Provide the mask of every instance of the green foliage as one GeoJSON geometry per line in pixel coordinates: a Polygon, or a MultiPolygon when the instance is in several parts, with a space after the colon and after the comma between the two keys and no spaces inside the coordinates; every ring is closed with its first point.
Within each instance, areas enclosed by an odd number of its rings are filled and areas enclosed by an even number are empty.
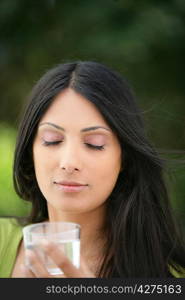
{"type": "Polygon", "coordinates": [[[23,216],[27,214],[29,210],[29,205],[22,200],[17,197],[13,188],[12,175],[12,165],[14,148],[15,136],[15,130],[0,123],[0,138],[1,142],[0,147],[0,216],[8,216],[12,215],[19,216],[23,216]]]}
{"type": "MultiPolygon", "coordinates": [[[[1,39],[0,56],[0,66],[2,75],[0,80],[1,94],[1,102],[0,119],[10,123],[15,122],[25,99],[33,84],[47,69],[63,61],[80,59],[97,60],[105,63],[118,70],[131,80],[135,87],[144,108],[150,108],[154,102],[158,104],[157,111],[160,107],[162,97],[167,112],[173,112],[174,105],[178,100],[177,118],[181,117],[181,113],[184,108],[184,94],[185,90],[184,81],[184,68],[185,38],[185,5],[183,0],[155,1],[140,0],[138,6],[134,0],[96,0],[92,1],[78,0],[43,0],[35,2],[30,0],[24,1],[0,0],[0,17],[1,21],[0,28],[1,39]]],[[[166,137],[165,130],[169,130],[169,124],[161,126],[162,130],[158,131],[157,136],[161,140],[166,137]]],[[[158,124],[158,120],[154,119],[154,125],[158,124]]],[[[164,143],[170,143],[165,138],[164,143]]],[[[183,147],[185,142],[183,139],[183,147]]]]}
{"type": "MultiPolygon", "coordinates": [[[[36,2],[31,0],[24,1],[0,0],[0,33],[1,37],[0,54],[0,68],[1,72],[0,81],[1,96],[0,111],[0,120],[10,127],[1,126],[0,167],[0,187],[1,191],[0,214],[6,212],[9,206],[8,212],[15,212],[15,207],[20,207],[20,212],[24,214],[26,208],[22,201],[17,198],[13,191],[11,177],[11,169],[15,131],[11,128],[16,128],[17,121],[28,93],[35,82],[46,70],[61,62],[72,60],[94,60],[99,61],[121,72],[133,85],[147,124],[147,131],[150,139],[157,148],[183,150],[185,149],[184,119],[185,113],[185,103],[184,99],[185,89],[184,80],[185,74],[184,70],[185,46],[185,0],[141,0],[137,3],[132,0],[65,0],[41,0],[36,2]]],[[[173,185],[172,193],[174,206],[179,208],[185,214],[185,178],[184,163],[174,171],[174,184],[169,183],[169,188],[173,185]]]]}

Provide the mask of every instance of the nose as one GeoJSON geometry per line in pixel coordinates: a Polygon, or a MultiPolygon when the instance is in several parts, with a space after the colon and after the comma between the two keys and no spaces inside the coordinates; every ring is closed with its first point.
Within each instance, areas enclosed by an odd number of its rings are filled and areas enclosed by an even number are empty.
{"type": "Polygon", "coordinates": [[[75,172],[73,171],[79,171],[79,169],[72,166],[64,166],[66,167],[62,167],[62,170],[66,171],[66,173],[71,174],[75,172]]]}
{"type": "Polygon", "coordinates": [[[72,173],[81,171],[82,167],[81,164],[81,160],[76,148],[77,147],[67,147],[66,145],[65,149],[63,148],[62,152],[61,150],[60,161],[60,168],[64,171],[69,174],[73,174],[72,173]]]}

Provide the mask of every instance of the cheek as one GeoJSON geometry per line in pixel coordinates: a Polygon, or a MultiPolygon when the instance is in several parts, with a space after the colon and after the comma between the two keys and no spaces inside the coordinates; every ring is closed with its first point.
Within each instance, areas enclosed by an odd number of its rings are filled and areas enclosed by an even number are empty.
{"type": "Polygon", "coordinates": [[[112,169],[105,168],[104,171],[105,172],[101,172],[103,173],[99,175],[102,177],[99,177],[99,182],[101,182],[103,187],[106,189],[112,190],[116,183],[119,173],[120,168],[117,167],[116,169],[114,168],[115,169],[110,168],[112,169]]]}
{"type": "Polygon", "coordinates": [[[117,178],[121,168],[121,151],[118,147],[118,149],[110,151],[104,156],[101,157],[101,159],[94,161],[94,171],[95,171],[97,175],[97,179],[100,175],[102,178],[102,180],[105,179],[109,180],[110,183],[116,179],[114,178],[117,178]]]}
{"type": "Polygon", "coordinates": [[[47,186],[48,188],[48,179],[50,178],[50,174],[49,170],[52,170],[53,166],[53,159],[50,158],[48,154],[46,156],[46,153],[44,154],[39,147],[35,147],[34,149],[33,147],[33,157],[35,172],[39,187],[42,191],[42,187],[47,186]]]}
{"type": "Polygon", "coordinates": [[[99,161],[99,164],[94,165],[93,172],[95,186],[97,186],[97,192],[107,198],[109,196],[113,189],[115,185],[119,175],[121,167],[121,159],[120,154],[116,160],[111,159],[111,158],[99,161]]]}
{"type": "Polygon", "coordinates": [[[54,154],[49,154],[48,152],[43,150],[43,148],[38,147],[40,146],[35,146],[35,148],[33,148],[33,158],[35,169],[42,172],[42,170],[50,169],[55,163],[55,161],[53,155],[54,154]]]}

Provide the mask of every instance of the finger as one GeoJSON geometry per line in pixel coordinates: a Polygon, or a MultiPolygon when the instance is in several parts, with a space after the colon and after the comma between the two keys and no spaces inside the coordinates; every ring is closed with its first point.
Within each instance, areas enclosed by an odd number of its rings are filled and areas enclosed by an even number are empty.
{"type": "Polygon", "coordinates": [[[44,250],[44,251],[53,261],[64,273],[66,277],[71,278],[81,278],[85,277],[85,274],[81,271],[80,267],[79,269],[75,267],[72,263],[59,247],[53,243],[44,242],[43,244],[42,242],[42,246],[44,250]]]}
{"type": "Polygon", "coordinates": [[[22,276],[20,277],[25,278],[35,278],[35,275],[34,274],[29,268],[22,264],[21,266],[20,264],[20,268],[22,276]]]}
{"type": "Polygon", "coordinates": [[[28,268],[32,274],[33,273],[37,278],[44,278],[51,277],[44,265],[40,256],[38,252],[33,250],[28,250],[28,248],[25,252],[25,257],[27,270],[28,268]]]}

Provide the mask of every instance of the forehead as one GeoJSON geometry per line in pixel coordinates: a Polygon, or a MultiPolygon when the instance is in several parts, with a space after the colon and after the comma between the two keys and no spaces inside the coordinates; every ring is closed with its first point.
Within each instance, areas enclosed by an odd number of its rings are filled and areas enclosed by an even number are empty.
{"type": "Polygon", "coordinates": [[[59,125],[61,124],[66,126],[74,124],[79,127],[87,126],[92,125],[104,125],[108,126],[102,115],[96,107],[95,105],[78,93],[73,90],[69,88],[58,94],[46,112],[43,116],[40,122],[54,122],[59,125]]]}

